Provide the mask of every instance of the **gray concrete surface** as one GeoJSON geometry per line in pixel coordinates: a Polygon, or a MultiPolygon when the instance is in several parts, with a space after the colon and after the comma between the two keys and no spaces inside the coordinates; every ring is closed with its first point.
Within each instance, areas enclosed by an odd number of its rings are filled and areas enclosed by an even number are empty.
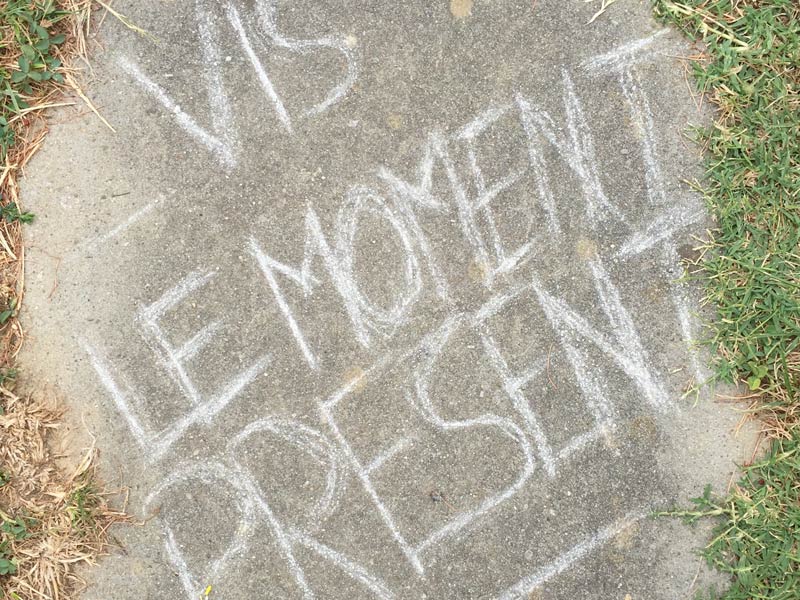
{"type": "Polygon", "coordinates": [[[28,230],[26,371],[58,386],[70,404],[76,433],[95,436],[106,482],[130,487],[130,508],[145,524],[114,531],[123,548],[88,573],[87,599],[198,598],[211,586],[211,598],[430,598],[685,599],[712,580],[693,553],[705,534],[647,515],[699,491],[707,481],[723,487],[750,447],[731,433],[739,417],[729,408],[683,392],[706,373],[690,343],[698,332],[698,291],[681,281],[680,257],[693,254],[694,237],[708,225],[701,201],[679,182],[698,173],[700,156],[682,136],[687,124],[705,119],[690,96],[678,56],[687,52],[684,40],[652,21],[646,1],[622,0],[589,26],[596,5],[577,1],[293,1],[173,2],[121,0],[114,5],[158,39],[140,38],[111,18],[104,20],[88,92],[116,134],[83,109],[63,109],[28,173],[23,197],[39,219],[28,230]]]}

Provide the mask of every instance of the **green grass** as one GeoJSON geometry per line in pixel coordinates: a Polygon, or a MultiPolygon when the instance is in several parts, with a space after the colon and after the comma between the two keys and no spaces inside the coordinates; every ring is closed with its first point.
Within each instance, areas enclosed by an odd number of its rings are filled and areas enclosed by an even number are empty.
{"type": "Polygon", "coordinates": [[[753,392],[753,407],[771,438],[771,450],[763,462],[745,469],[744,476],[728,497],[714,497],[708,488],[692,510],[671,512],[692,521],[705,517],[719,520],[714,536],[703,553],[710,564],[731,576],[731,588],[710,597],[731,600],[767,599],[796,600],[800,598],[800,337],[800,62],[800,0],[654,0],[656,15],[698,41],[708,58],[692,62],[699,93],[717,109],[713,126],[697,131],[698,142],[707,148],[706,178],[696,186],[703,191],[717,225],[693,274],[705,283],[707,301],[716,308],[716,318],[709,327],[716,377],[720,380],[742,382],[753,392]]]}
{"type": "Polygon", "coordinates": [[[800,204],[800,4],[795,0],[769,0],[745,2],[730,0],[676,2],[657,0],[655,12],[705,43],[710,61],[693,63],[698,88],[719,108],[713,127],[698,131],[699,142],[707,147],[709,155],[706,179],[701,185],[718,224],[712,241],[706,246],[701,275],[707,282],[708,300],[716,306],[718,317],[713,325],[713,342],[717,350],[717,374],[725,380],[746,379],[753,390],[774,391],[794,403],[800,378],[800,204]]]}
{"type": "Polygon", "coordinates": [[[690,523],[706,518],[717,518],[719,522],[712,534],[712,540],[702,552],[709,565],[731,575],[733,585],[721,596],[708,591],[712,598],[723,598],[727,600],[746,600],[766,598],[773,600],[797,600],[800,596],[800,486],[798,478],[800,471],[800,438],[779,440],[774,443],[768,456],[761,462],[746,469],[735,493],[724,499],[714,497],[707,486],[702,496],[693,500],[694,508],[690,510],[679,510],[661,514],[681,517],[690,523]]]}

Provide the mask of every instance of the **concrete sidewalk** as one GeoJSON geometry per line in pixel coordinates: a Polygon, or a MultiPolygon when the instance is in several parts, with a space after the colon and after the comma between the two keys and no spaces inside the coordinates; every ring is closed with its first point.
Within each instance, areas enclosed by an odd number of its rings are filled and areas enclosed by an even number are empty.
{"type": "Polygon", "coordinates": [[[23,198],[38,220],[28,231],[26,369],[56,383],[97,440],[105,480],[131,488],[130,509],[146,523],[115,532],[124,547],[89,574],[88,600],[199,599],[211,588],[210,598],[685,599],[712,580],[694,553],[705,532],[649,517],[650,512],[700,492],[705,482],[723,486],[750,449],[731,435],[738,416],[724,406],[683,393],[708,374],[690,342],[698,336],[699,291],[678,280],[708,220],[701,200],[679,181],[699,175],[700,155],[682,136],[688,124],[703,122],[676,57],[689,51],[681,37],[651,21],[648,3],[621,0],[590,25],[599,4],[576,1],[197,1],[125,0],[113,5],[157,39],[141,38],[111,18],[105,20],[89,93],[116,133],[93,117],[64,110],[28,174],[23,198]]]}

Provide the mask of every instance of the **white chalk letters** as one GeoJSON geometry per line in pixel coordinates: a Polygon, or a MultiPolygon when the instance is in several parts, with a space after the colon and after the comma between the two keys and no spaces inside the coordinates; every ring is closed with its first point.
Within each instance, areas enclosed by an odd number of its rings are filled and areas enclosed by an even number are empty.
{"type": "MultiPolygon", "coordinates": [[[[644,302],[621,283],[632,260],[656,250],[664,270],[676,265],[675,236],[704,217],[692,198],[673,199],[661,171],[656,120],[637,64],[661,33],[584,62],[578,70],[563,69],[557,78],[562,117],[521,91],[484,110],[453,132],[434,130],[424,136],[412,165],[382,164],[343,192],[336,212],[305,204],[297,246],[278,245],[265,229],[242,233],[243,254],[255,272],[276,331],[288,340],[285,348],[268,348],[209,391],[209,382],[198,383],[197,360],[221,339],[225,318],[211,320],[187,335],[171,331],[170,314],[212,290],[219,273],[211,268],[194,271],[139,310],[132,321],[159,372],[169,383],[178,408],[163,416],[94,341],[82,341],[98,377],[148,458],[171,471],[146,498],[145,510],[178,502],[179,491],[213,485],[230,495],[234,527],[214,561],[203,563],[169,510],[161,515],[166,550],[188,598],[198,598],[208,583],[221,581],[247,560],[255,539],[270,539],[271,557],[287,569],[298,598],[325,598],[314,577],[321,565],[356,586],[363,597],[396,598],[389,574],[337,542],[328,525],[352,502],[402,564],[392,566],[424,581],[438,556],[489,525],[533,489],[553,485],[589,448],[621,460],[609,447],[620,426],[623,400],[656,417],[676,409],[637,308],[644,302]],[[489,454],[502,447],[504,476],[486,477],[468,499],[427,521],[403,519],[403,503],[417,484],[402,466],[468,439],[479,439],[489,454]],[[622,204],[600,162],[586,104],[579,94],[580,77],[615,77],[636,137],[649,212],[643,226],[638,211],[622,204]],[[278,500],[285,491],[264,484],[248,450],[259,444],[311,462],[318,475],[308,474],[309,491],[296,514],[286,514],[278,500]],[[248,386],[258,394],[258,379],[278,352],[293,368],[273,375],[289,398],[302,392],[317,413],[278,418],[265,400],[262,413],[242,417],[225,410],[248,386]],[[171,460],[188,430],[207,430],[222,423],[235,429],[223,445],[194,461],[171,460]],[[550,379],[554,360],[574,385],[563,399],[581,411],[580,429],[557,430],[547,400],[561,393],[550,379]],[[450,360],[466,351],[487,399],[441,389],[450,360]],[[566,283],[553,275],[547,252],[553,245],[573,243],[577,230],[591,237],[566,271],[573,277],[566,283]],[[374,259],[361,244],[376,224],[382,233],[374,241],[395,267],[381,265],[382,293],[376,295],[362,266],[374,259]],[[399,424],[376,443],[352,422],[384,402],[381,418],[399,424]],[[308,305],[321,297],[341,326],[331,341],[315,330],[308,305]],[[344,381],[333,371],[343,368],[326,344],[351,343],[356,361],[369,361],[344,381]],[[504,135],[504,148],[517,152],[506,164],[492,156],[492,135],[504,135]],[[619,231],[619,245],[597,247],[598,229],[619,231]],[[508,341],[502,322],[509,317],[524,319],[508,341]],[[316,388],[298,390],[300,373],[314,380],[316,388]],[[503,213],[510,203],[527,221],[503,213]],[[614,370],[614,387],[604,369],[614,370]]],[[[293,39],[284,32],[274,0],[256,0],[249,9],[227,0],[222,6],[200,0],[194,6],[209,114],[189,114],[135,62],[122,58],[120,64],[196,143],[202,144],[228,171],[237,168],[241,138],[226,82],[229,73],[220,53],[221,36],[229,34],[265,98],[281,135],[292,135],[298,122],[326,112],[343,99],[357,79],[358,56],[345,38],[293,39]],[[306,54],[324,50],[339,55],[343,70],[337,83],[303,108],[286,98],[267,67],[266,49],[306,54]]],[[[640,507],[595,531],[516,581],[498,582],[498,598],[523,598],[613,537],[643,515],[640,507]]],[[[694,333],[687,287],[668,281],[679,329],[688,343],[694,333]]],[[[689,357],[698,379],[704,376],[695,355],[689,357]]]]}
{"type": "Polygon", "coordinates": [[[195,11],[199,46],[203,67],[202,76],[204,80],[208,102],[210,127],[201,124],[203,117],[199,115],[192,116],[173,100],[162,84],[158,84],[135,62],[125,57],[118,59],[120,67],[126,72],[156,101],[171,114],[177,123],[194,141],[203,145],[229,171],[238,165],[240,139],[229,93],[225,81],[225,72],[231,57],[223,61],[219,49],[223,30],[234,37],[243,56],[247,59],[266,98],[272,107],[279,126],[290,136],[293,132],[293,122],[299,118],[308,118],[323,113],[342,100],[355,83],[358,71],[356,51],[345,37],[326,37],[308,40],[294,39],[282,34],[278,26],[278,13],[275,0],[256,0],[253,10],[241,11],[232,1],[221,4],[223,16],[212,11],[218,4],[205,0],[196,0],[195,11]],[[304,55],[322,50],[333,50],[340,54],[344,63],[344,73],[339,83],[329,90],[323,99],[293,115],[272,80],[262,58],[265,49],[275,48],[290,53],[304,55]],[[224,18],[226,25],[217,24],[224,18]]]}

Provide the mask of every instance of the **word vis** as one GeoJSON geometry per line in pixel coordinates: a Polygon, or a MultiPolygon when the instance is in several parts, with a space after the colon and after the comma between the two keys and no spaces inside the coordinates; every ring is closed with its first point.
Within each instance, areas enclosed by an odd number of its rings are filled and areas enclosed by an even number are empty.
{"type": "Polygon", "coordinates": [[[239,136],[229,90],[224,83],[223,73],[231,57],[222,58],[220,48],[224,40],[213,8],[222,8],[229,35],[233,36],[241,54],[250,64],[264,96],[272,106],[280,129],[288,135],[293,135],[293,123],[299,119],[312,117],[323,113],[342,100],[355,83],[358,71],[357,67],[356,40],[352,36],[294,39],[283,34],[278,25],[278,13],[275,0],[255,0],[253,7],[240,10],[234,2],[220,3],[196,0],[195,14],[199,46],[204,67],[202,74],[208,99],[211,126],[202,126],[200,117],[187,112],[135,62],[125,57],[119,59],[119,66],[136,81],[142,89],[172,115],[177,124],[195,141],[212,153],[223,167],[230,170],[237,166],[241,152],[239,136]],[[275,49],[297,55],[304,55],[328,51],[339,53],[344,63],[342,79],[329,90],[322,100],[294,114],[285,104],[282,95],[273,82],[262,58],[263,48],[275,49]]]}

